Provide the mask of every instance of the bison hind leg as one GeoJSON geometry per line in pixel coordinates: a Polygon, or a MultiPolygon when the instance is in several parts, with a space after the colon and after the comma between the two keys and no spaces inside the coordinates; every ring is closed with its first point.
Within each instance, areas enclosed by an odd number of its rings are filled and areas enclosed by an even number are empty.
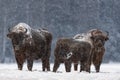
{"type": "Polygon", "coordinates": [[[49,58],[43,58],[42,61],[42,71],[45,71],[47,68],[47,71],[50,71],[50,67],[49,58]]]}
{"type": "Polygon", "coordinates": [[[33,64],[33,60],[28,58],[27,61],[27,67],[29,71],[32,71],[33,64]]]}
{"type": "Polygon", "coordinates": [[[65,68],[66,72],[71,72],[71,61],[65,61],[65,68]]]}
{"type": "Polygon", "coordinates": [[[46,63],[44,59],[42,59],[42,71],[45,71],[46,63]]]}

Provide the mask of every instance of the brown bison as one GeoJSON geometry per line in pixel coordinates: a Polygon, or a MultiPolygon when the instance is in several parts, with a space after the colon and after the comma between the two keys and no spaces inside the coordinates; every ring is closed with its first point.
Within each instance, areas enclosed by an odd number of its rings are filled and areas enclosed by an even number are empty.
{"type": "Polygon", "coordinates": [[[60,40],[59,38],[56,44],[56,47],[54,53],[55,59],[54,63],[53,72],[56,72],[60,64],[61,63],[65,63],[65,66],[66,72],[70,72],[71,70],[71,64],[72,62],[77,63],[79,60],[81,65],[80,69],[80,73],[81,71],[85,71],[90,72],[90,63],[89,63],[91,59],[91,51],[93,47],[88,41],[82,41],[84,40],[79,41],[71,38],[61,38],[60,40]]]}
{"type": "MultiPolygon", "coordinates": [[[[92,43],[94,47],[92,51],[92,59],[91,60],[93,61],[91,61],[95,67],[97,73],[98,71],[99,73],[101,63],[102,61],[103,56],[105,52],[105,48],[104,45],[106,40],[107,42],[108,38],[108,32],[105,32],[97,29],[93,29],[91,30],[86,34],[91,34],[91,35],[89,40],[93,42],[92,43]]],[[[74,38],[75,39],[81,39],[82,34],[81,36],[81,34],[77,34],[74,38]]],[[[77,63],[73,66],[75,66],[74,69],[77,70],[77,67],[78,63],[77,63]]]]}
{"type": "Polygon", "coordinates": [[[100,71],[100,66],[102,62],[103,56],[105,52],[105,47],[104,46],[105,42],[109,39],[108,36],[109,36],[108,32],[99,30],[97,29],[92,30],[88,31],[92,34],[92,38],[94,47],[92,59],[93,66],[94,65],[97,73],[98,72],[100,71]]]}
{"type": "Polygon", "coordinates": [[[27,61],[27,66],[29,71],[32,71],[33,64],[33,60],[41,59],[42,61],[42,69],[44,72],[46,68],[48,72],[49,70],[50,72],[50,66],[49,62],[51,47],[52,36],[51,33],[50,33],[46,30],[41,30],[43,29],[37,30],[33,29],[28,25],[25,23],[20,23],[14,27],[9,29],[9,34],[8,32],[7,37],[9,37],[11,39],[15,55],[16,60],[18,67],[19,70],[22,70],[23,66],[23,64],[25,61],[26,59],[27,61]]]}

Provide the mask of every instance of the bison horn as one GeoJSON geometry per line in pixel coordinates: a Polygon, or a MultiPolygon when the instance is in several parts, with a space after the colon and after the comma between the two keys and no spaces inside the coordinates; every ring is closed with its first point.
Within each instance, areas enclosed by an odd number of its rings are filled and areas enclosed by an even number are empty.
{"type": "Polygon", "coordinates": [[[11,27],[10,28],[9,26],[8,31],[11,32],[11,27]]]}
{"type": "Polygon", "coordinates": [[[91,35],[94,36],[95,35],[95,31],[98,31],[98,29],[92,29],[94,30],[90,30],[91,35]]]}
{"type": "Polygon", "coordinates": [[[108,31],[104,31],[108,34],[106,35],[109,36],[109,32],[108,31]]]}
{"type": "Polygon", "coordinates": [[[92,31],[90,32],[93,37],[93,32],[95,31],[92,31]]]}
{"type": "Polygon", "coordinates": [[[105,37],[109,36],[109,32],[108,31],[104,31],[103,33],[102,31],[102,35],[106,36],[105,37]]]}
{"type": "Polygon", "coordinates": [[[25,33],[27,33],[27,29],[25,27],[25,33]]]}

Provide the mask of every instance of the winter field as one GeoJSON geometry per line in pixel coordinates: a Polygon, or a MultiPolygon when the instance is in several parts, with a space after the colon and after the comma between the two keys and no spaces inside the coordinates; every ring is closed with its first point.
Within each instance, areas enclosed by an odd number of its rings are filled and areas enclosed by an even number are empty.
{"type": "MultiPolygon", "coordinates": [[[[72,71],[70,73],[66,73],[65,70],[63,63],[61,66],[60,64],[60,66],[57,72],[58,73],[51,72],[53,71],[47,72],[42,72],[42,68],[41,64],[35,63],[34,62],[33,71],[31,72],[27,70],[26,63],[24,66],[22,71],[18,70],[17,69],[17,65],[15,64],[0,64],[0,80],[120,80],[120,63],[116,63],[115,65],[115,63],[103,64],[101,66],[101,71],[98,73],[96,73],[93,66],[91,68],[91,73],[84,72],[74,71],[73,72],[73,68],[72,66],[72,71]]],[[[51,71],[53,67],[53,64],[51,64],[51,71]]]]}

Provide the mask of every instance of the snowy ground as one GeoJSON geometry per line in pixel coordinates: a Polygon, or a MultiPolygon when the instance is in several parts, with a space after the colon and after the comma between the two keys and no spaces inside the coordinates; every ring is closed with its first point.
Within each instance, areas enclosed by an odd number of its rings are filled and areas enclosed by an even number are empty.
{"type": "MultiPolygon", "coordinates": [[[[26,63],[24,66],[23,70],[21,71],[17,70],[17,68],[16,64],[0,64],[0,80],[120,80],[120,63],[116,64],[111,63],[107,64],[102,64],[101,67],[101,71],[99,73],[95,73],[94,67],[92,65],[92,72],[90,74],[85,72],[73,71],[73,66],[72,68],[72,72],[68,73],[65,72],[64,65],[60,65],[60,66],[57,73],[51,72],[42,72],[42,69],[41,64],[35,63],[34,62],[33,70],[32,72],[28,71],[26,67],[26,63]]],[[[53,64],[51,64],[51,71],[53,67],[53,64]]]]}

